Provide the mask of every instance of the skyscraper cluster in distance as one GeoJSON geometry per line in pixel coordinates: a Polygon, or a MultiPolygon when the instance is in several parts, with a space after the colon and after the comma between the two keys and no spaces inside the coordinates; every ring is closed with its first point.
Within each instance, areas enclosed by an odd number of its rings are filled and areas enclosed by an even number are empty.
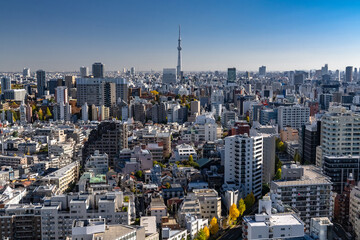
{"type": "Polygon", "coordinates": [[[27,68],[15,73],[1,72],[0,133],[0,235],[2,239],[164,239],[360,239],[360,223],[360,78],[358,68],[353,66],[334,70],[327,65],[308,70],[273,71],[262,64],[257,71],[248,71],[235,63],[227,69],[203,72],[187,71],[182,66],[182,47],[181,30],[179,25],[176,67],[164,66],[163,71],[136,71],[134,66],[116,71],[107,70],[104,63],[94,62],[91,67],[82,66],[75,72],[52,72],[27,68]]]}

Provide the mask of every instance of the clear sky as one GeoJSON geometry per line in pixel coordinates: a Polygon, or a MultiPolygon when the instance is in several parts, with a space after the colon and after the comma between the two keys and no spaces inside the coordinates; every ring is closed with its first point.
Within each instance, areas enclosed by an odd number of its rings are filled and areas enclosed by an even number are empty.
{"type": "Polygon", "coordinates": [[[182,27],[183,71],[202,70],[225,70],[229,67],[235,67],[241,71],[250,70],[257,70],[259,66],[266,65],[269,71],[276,70],[310,69],[319,68],[325,63],[329,63],[329,69],[344,69],[348,64],[360,68],[360,1],[284,0],[161,0],[95,0],[9,0],[0,2],[0,71],[21,71],[23,67],[30,67],[33,71],[41,68],[48,71],[77,71],[81,65],[90,67],[93,62],[100,61],[104,63],[106,70],[117,70],[134,66],[138,70],[158,70],[169,67],[176,67],[178,23],[182,27]]]}

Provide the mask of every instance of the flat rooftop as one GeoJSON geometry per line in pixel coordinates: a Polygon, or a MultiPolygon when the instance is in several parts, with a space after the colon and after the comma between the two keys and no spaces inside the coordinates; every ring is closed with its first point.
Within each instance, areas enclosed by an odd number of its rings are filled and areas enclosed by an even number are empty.
{"type": "Polygon", "coordinates": [[[292,214],[280,214],[278,215],[271,215],[269,221],[255,221],[255,216],[249,216],[245,217],[248,224],[253,227],[259,227],[264,226],[262,227],[269,226],[287,226],[291,225],[292,226],[299,225],[299,226],[304,224],[294,215],[292,214]]]}
{"type": "Polygon", "coordinates": [[[294,180],[283,180],[273,181],[272,184],[274,184],[280,187],[290,186],[309,185],[317,185],[321,184],[322,185],[327,184],[331,185],[332,183],[330,179],[330,178],[323,174],[322,174],[320,169],[314,166],[308,165],[310,166],[301,166],[304,170],[304,175],[300,179],[294,180]]]}
{"type": "Polygon", "coordinates": [[[65,175],[65,173],[71,169],[79,163],[77,162],[73,162],[68,165],[52,173],[51,173],[43,178],[44,179],[60,178],[61,177],[65,175]]]}

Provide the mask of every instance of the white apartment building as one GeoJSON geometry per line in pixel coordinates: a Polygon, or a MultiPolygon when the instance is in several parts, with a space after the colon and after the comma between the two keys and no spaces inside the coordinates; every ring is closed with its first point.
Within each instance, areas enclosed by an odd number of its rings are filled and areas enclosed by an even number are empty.
{"type": "Polygon", "coordinates": [[[149,208],[148,206],[148,211],[150,214],[150,216],[155,216],[156,218],[156,223],[159,224],[161,223],[161,218],[167,216],[167,208],[162,198],[152,198],[151,201],[149,208]]]}
{"type": "Polygon", "coordinates": [[[98,240],[102,239],[111,240],[128,240],[145,239],[144,228],[138,228],[119,224],[113,225],[106,225],[104,217],[99,219],[93,219],[75,220],[73,224],[72,231],[72,235],[71,240],[98,240]]]}
{"type": "Polygon", "coordinates": [[[190,142],[199,142],[216,141],[216,140],[221,138],[222,136],[222,127],[215,123],[206,123],[202,125],[196,124],[193,125],[188,127],[188,129],[183,132],[182,133],[182,140],[190,142]]]}
{"type": "Polygon", "coordinates": [[[189,194],[189,195],[185,197],[185,198],[180,205],[179,210],[178,208],[177,214],[178,220],[180,225],[184,227],[186,226],[186,216],[189,214],[197,218],[202,218],[202,214],[200,202],[193,194],[189,194]]]}
{"type": "Polygon", "coordinates": [[[182,144],[175,147],[177,148],[174,150],[174,157],[171,158],[171,159],[173,162],[174,163],[178,161],[183,161],[188,160],[190,155],[192,156],[195,161],[197,157],[197,155],[196,150],[190,145],[186,144],[182,144]]]}
{"type": "Polygon", "coordinates": [[[310,232],[310,236],[314,239],[322,240],[326,240],[331,239],[330,236],[331,238],[333,234],[332,231],[333,223],[326,217],[318,217],[316,218],[312,218],[311,221],[310,232]]]}
{"type": "Polygon", "coordinates": [[[51,185],[55,185],[57,188],[57,193],[61,194],[62,193],[73,183],[77,180],[79,173],[79,165],[80,165],[78,161],[76,161],[54,172],[47,175],[41,179],[41,182],[45,185],[49,184],[51,185]]]}
{"type": "Polygon", "coordinates": [[[208,219],[197,218],[197,217],[190,214],[189,214],[187,215],[186,216],[186,228],[190,236],[190,238],[191,240],[195,238],[197,233],[201,230],[206,226],[208,225],[208,219]]]}
{"type": "Polygon", "coordinates": [[[302,127],[304,125],[309,121],[310,113],[310,109],[311,108],[298,105],[294,105],[296,106],[280,106],[278,109],[278,125],[280,129],[282,129],[286,127],[290,127],[298,129],[302,127]]]}
{"type": "Polygon", "coordinates": [[[171,240],[178,240],[187,239],[187,230],[173,230],[170,228],[163,228],[162,231],[162,239],[171,240]]]}
{"type": "Polygon", "coordinates": [[[168,123],[170,123],[177,122],[179,117],[179,109],[181,108],[180,104],[176,103],[177,104],[173,103],[175,104],[169,104],[167,111],[167,119],[168,123]]]}
{"type": "Polygon", "coordinates": [[[27,163],[27,159],[25,157],[15,156],[0,155],[0,166],[9,166],[17,168],[20,165],[26,165],[27,163]]]}
{"type": "Polygon", "coordinates": [[[94,154],[89,156],[89,157],[86,162],[85,166],[85,170],[88,171],[92,171],[95,175],[100,174],[106,174],[106,173],[108,170],[108,156],[106,153],[102,154],[99,153],[99,150],[95,150],[94,154]]]}
{"type": "Polygon", "coordinates": [[[317,151],[317,165],[321,167],[323,166],[323,156],[327,155],[334,156],[346,156],[350,155],[355,156],[360,156],[360,114],[355,113],[347,110],[343,107],[337,106],[332,106],[326,114],[322,117],[321,122],[321,138],[320,142],[321,146],[321,151],[317,151]]]}
{"type": "Polygon", "coordinates": [[[61,156],[65,155],[72,159],[73,155],[73,154],[75,142],[71,141],[69,141],[65,143],[60,143],[52,144],[48,146],[48,155],[50,156],[52,155],[57,156],[61,156]]]}
{"type": "Polygon", "coordinates": [[[304,237],[304,224],[299,217],[294,214],[289,213],[289,214],[282,213],[278,214],[272,214],[272,203],[269,196],[265,196],[263,199],[259,200],[259,205],[258,214],[255,214],[255,216],[245,216],[243,219],[243,240],[260,239],[285,239],[298,238],[304,237]]]}
{"type": "Polygon", "coordinates": [[[360,183],[359,181],[358,185],[353,188],[350,194],[350,199],[349,218],[351,225],[352,223],[353,230],[356,236],[356,240],[360,238],[360,183]]]}
{"type": "Polygon", "coordinates": [[[298,166],[294,164],[289,167],[285,166],[282,167],[282,179],[280,180],[271,182],[271,195],[275,200],[276,202],[280,201],[284,204],[288,205],[298,210],[301,218],[305,224],[306,231],[309,232],[311,218],[316,217],[327,217],[331,219],[333,211],[332,183],[329,178],[320,171],[322,170],[312,165],[304,166],[298,166]]]}
{"type": "Polygon", "coordinates": [[[121,224],[130,225],[131,215],[131,208],[135,207],[130,201],[126,204],[123,200],[123,192],[109,192],[104,194],[76,195],[60,195],[52,197],[51,199],[45,200],[44,205],[41,209],[41,226],[42,230],[41,232],[43,240],[58,239],[66,239],[66,237],[71,237],[73,222],[80,219],[105,218],[108,225],[121,224]]]}
{"type": "Polygon", "coordinates": [[[218,219],[222,218],[221,217],[221,198],[218,194],[216,190],[212,189],[193,189],[193,192],[196,198],[199,200],[201,208],[201,215],[203,219],[209,219],[209,222],[214,216],[218,219]]]}
{"type": "Polygon", "coordinates": [[[145,229],[145,233],[146,235],[150,235],[156,233],[157,233],[156,220],[156,216],[144,216],[140,217],[140,226],[144,227],[145,229]]]}
{"type": "Polygon", "coordinates": [[[225,139],[225,180],[224,180],[227,185],[234,189],[241,189],[243,197],[244,197],[253,191],[255,197],[260,197],[262,188],[262,175],[263,153],[263,137],[259,135],[248,136],[247,134],[239,135],[227,137],[225,139]]]}

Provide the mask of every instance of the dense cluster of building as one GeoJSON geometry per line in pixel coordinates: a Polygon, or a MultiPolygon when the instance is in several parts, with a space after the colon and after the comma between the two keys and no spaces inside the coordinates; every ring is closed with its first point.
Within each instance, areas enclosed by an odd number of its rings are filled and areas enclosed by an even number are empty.
{"type": "Polygon", "coordinates": [[[222,231],[210,232],[217,237],[226,233],[233,205],[239,207],[241,200],[253,196],[257,202],[245,210],[239,234],[243,239],[334,239],[340,236],[344,239],[360,239],[360,187],[359,182],[360,160],[360,78],[356,68],[347,67],[345,72],[329,70],[327,64],[319,70],[304,71],[266,72],[266,66],[261,66],[258,72],[237,72],[235,68],[229,68],[227,72],[190,72],[185,74],[181,69],[181,39],[179,38],[178,68],[166,68],[161,72],[136,72],[134,68],[120,72],[105,72],[104,63],[93,63],[91,76],[87,67],[81,67],[78,73],[50,73],[40,70],[32,73],[28,67],[20,73],[1,73],[0,134],[0,237],[6,239],[147,239],[196,239],[205,228],[214,229],[214,222],[222,231]]]}

